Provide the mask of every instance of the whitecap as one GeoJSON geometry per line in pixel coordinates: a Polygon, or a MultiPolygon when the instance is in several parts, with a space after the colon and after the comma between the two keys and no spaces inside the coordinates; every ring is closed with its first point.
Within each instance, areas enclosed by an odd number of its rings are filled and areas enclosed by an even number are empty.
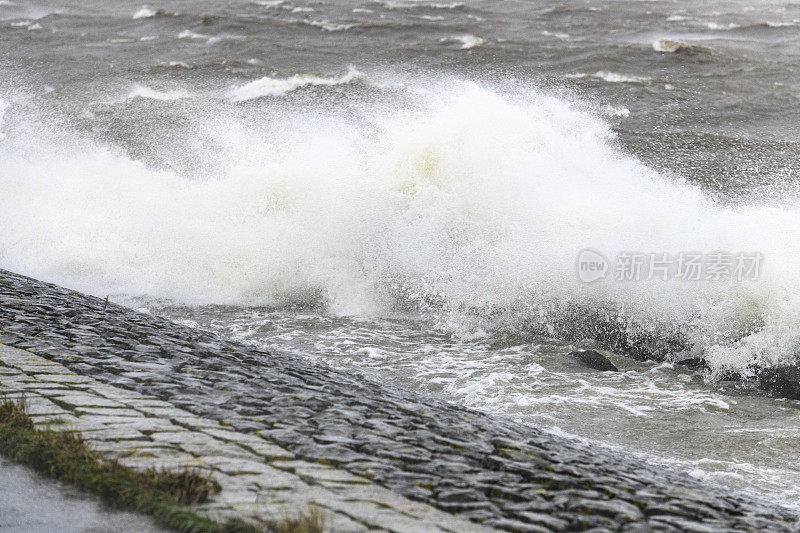
{"type": "Polygon", "coordinates": [[[661,39],[653,42],[652,45],[653,50],[663,53],[674,53],[679,51],[683,49],[687,49],[689,46],[687,43],[675,40],[665,39],[661,39]]]}
{"type": "Polygon", "coordinates": [[[381,4],[388,9],[426,8],[431,9],[454,9],[466,6],[463,2],[439,3],[433,3],[413,2],[409,3],[405,2],[394,2],[388,1],[381,4]]]}
{"type": "Polygon", "coordinates": [[[345,84],[365,78],[363,74],[351,67],[345,75],[328,77],[311,74],[296,74],[288,78],[278,78],[264,77],[233,89],[229,93],[229,98],[234,102],[240,102],[268,96],[282,96],[296,89],[308,86],[329,86],[345,84]]]}
{"type": "Polygon", "coordinates": [[[443,43],[456,42],[461,43],[460,49],[471,49],[482,45],[486,42],[485,39],[476,36],[471,34],[463,34],[463,35],[441,38],[439,42],[443,43]]]}
{"type": "Polygon", "coordinates": [[[146,86],[137,84],[132,91],[128,94],[126,99],[142,98],[166,101],[177,100],[192,97],[192,93],[181,89],[170,91],[158,91],[146,86]]]}
{"type": "Polygon", "coordinates": [[[313,20],[311,21],[303,21],[304,23],[314,27],[318,27],[325,31],[332,32],[345,31],[352,28],[357,26],[357,24],[337,23],[326,20],[313,20]]]}
{"type": "Polygon", "coordinates": [[[726,31],[737,28],[740,26],[734,23],[722,24],[714,22],[707,22],[706,25],[708,29],[715,31],[726,31]]]}
{"type": "Polygon", "coordinates": [[[550,36],[555,37],[559,39],[566,40],[570,38],[570,35],[566,33],[560,32],[551,32],[547,30],[544,30],[540,33],[545,36],[550,36]]]}
{"type": "Polygon", "coordinates": [[[592,75],[592,77],[611,83],[645,83],[651,81],[651,77],[621,74],[607,71],[599,71],[592,75]]]}
{"type": "Polygon", "coordinates": [[[155,8],[144,6],[133,14],[133,19],[151,18],[161,13],[161,11],[155,8]]]}
{"type": "Polygon", "coordinates": [[[231,35],[221,35],[213,36],[197,33],[191,30],[187,29],[178,34],[178,38],[181,39],[206,40],[206,44],[214,44],[223,40],[232,40],[241,39],[241,36],[231,35]]]}
{"type": "Polygon", "coordinates": [[[200,34],[192,31],[188,29],[181,31],[178,35],[178,39],[206,39],[210,37],[208,35],[200,34]]]}

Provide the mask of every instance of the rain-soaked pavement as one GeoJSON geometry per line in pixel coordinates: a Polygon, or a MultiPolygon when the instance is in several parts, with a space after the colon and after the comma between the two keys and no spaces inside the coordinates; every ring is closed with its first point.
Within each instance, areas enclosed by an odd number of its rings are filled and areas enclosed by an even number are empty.
{"type": "Polygon", "coordinates": [[[116,511],[108,508],[98,501],[72,488],[51,480],[43,478],[28,468],[12,463],[4,458],[0,458],[0,529],[4,533],[15,533],[90,532],[95,533],[106,532],[133,531],[146,533],[163,531],[148,518],[130,513],[116,511]]]}

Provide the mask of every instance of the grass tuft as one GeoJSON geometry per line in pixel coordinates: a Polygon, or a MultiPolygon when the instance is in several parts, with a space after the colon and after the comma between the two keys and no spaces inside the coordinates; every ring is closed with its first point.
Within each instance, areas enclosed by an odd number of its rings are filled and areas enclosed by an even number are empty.
{"type": "MultiPolygon", "coordinates": [[[[198,515],[186,506],[206,502],[210,496],[219,492],[220,486],[209,474],[193,468],[175,472],[163,470],[138,471],[120,464],[116,461],[103,459],[74,433],[67,431],[37,430],[27,413],[24,400],[16,401],[0,400],[0,453],[49,477],[74,485],[83,490],[96,495],[113,507],[131,510],[150,515],[163,526],[181,532],[199,532],[254,533],[260,529],[240,519],[232,519],[222,524],[198,515]]],[[[267,524],[267,531],[278,533],[322,533],[324,523],[322,514],[313,510],[306,514],[267,524]]]]}
{"type": "Polygon", "coordinates": [[[285,516],[282,520],[273,522],[269,524],[268,529],[274,533],[320,533],[324,532],[325,516],[318,508],[310,508],[305,514],[301,514],[294,516],[285,516]]]}

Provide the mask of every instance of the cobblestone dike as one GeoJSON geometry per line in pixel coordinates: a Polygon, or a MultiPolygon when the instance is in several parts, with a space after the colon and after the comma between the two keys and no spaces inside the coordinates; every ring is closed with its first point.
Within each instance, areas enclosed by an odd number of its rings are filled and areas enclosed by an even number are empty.
{"type": "MultiPolygon", "coordinates": [[[[286,355],[272,353],[223,339],[214,334],[186,327],[0,269],[0,343],[28,351],[65,367],[78,391],[63,391],[63,378],[45,378],[12,356],[0,378],[6,388],[62,391],[43,399],[62,409],[78,409],[77,415],[114,416],[104,409],[134,409],[127,415],[160,417],[174,427],[130,426],[136,440],[159,440],[179,446],[182,460],[210,455],[203,438],[194,443],[190,434],[203,427],[225,433],[201,433],[225,442],[257,439],[266,455],[248,447],[248,460],[297,477],[304,485],[262,486],[256,481],[247,489],[260,491],[251,506],[269,507],[279,488],[291,499],[292,491],[329,489],[334,496],[338,486],[347,486],[351,494],[332,499],[354,506],[368,503],[374,487],[375,508],[392,511],[413,500],[422,503],[414,520],[404,523],[398,513],[370,521],[351,508],[337,510],[354,522],[334,521],[335,529],[384,529],[398,531],[420,531],[424,522],[433,530],[460,531],[481,526],[514,531],[572,531],[581,530],[664,531],[793,531],[798,527],[797,517],[787,510],[696,481],[683,474],[505,420],[370,381],[286,355]],[[81,405],[81,395],[98,387],[116,391],[108,401],[119,405],[81,405]],[[330,480],[304,472],[313,464],[336,472],[330,480]],[[428,505],[454,515],[449,523],[428,509],[428,505]],[[128,402],[114,400],[114,394],[128,394],[128,402]],[[396,506],[386,494],[398,495],[396,506]],[[207,421],[193,427],[191,419],[207,421]],[[160,438],[159,433],[180,433],[160,438]]],[[[222,475],[250,474],[270,478],[270,471],[246,472],[219,459],[216,470],[222,475]]],[[[324,504],[325,494],[304,499],[324,504]]],[[[103,423],[102,418],[74,423],[103,423]]],[[[235,456],[215,450],[212,455],[235,456]]]]}

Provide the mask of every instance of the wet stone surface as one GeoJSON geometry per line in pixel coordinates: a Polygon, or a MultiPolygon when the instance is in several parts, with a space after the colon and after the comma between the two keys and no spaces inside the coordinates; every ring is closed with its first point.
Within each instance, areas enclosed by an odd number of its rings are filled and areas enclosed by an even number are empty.
{"type": "MultiPolygon", "coordinates": [[[[322,514],[327,531],[346,533],[379,530],[402,532],[477,532],[489,529],[421,503],[411,501],[350,472],[327,465],[298,460],[293,453],[256,435],[232,431],[219,422],[194,415],[151,396],[99,383],[91,378],[64,381],[65,389],[23,387],[32,383],[46,383],[51,376],[81,377],[60,364],[26,351],[0,344],[0,393],[6,398],[22,400],[36,427],[79,432],[86,443],[103,457],[137,469],[200,468],[218,480],[221,491],[204,504],[195,506],[196,511],[217,520],[238,517],[262,526],[268,521],[307,512],[313,507],[322,514]]],[[[14,472],[0,463],[0,502],[8,499],[7,506],[0,505],[0,528],[21,531],[53,531],[60,512],[77,531],[146,531],[152,524],[144,517],[116,513],[113,517],[91,507],[81,511],[82,522],[73,519],[74,512],[60,494],[47,490],[48,481],[31,479],[25,484],[15,483],[6,471],[14,472]],[[42,508],[54,510],[44,523],[40,512],[42,508]],[[80,526],[88,520],[99,525],[94,529],[80,526]],[[40,501],[28,501],[37,494],[40,501]]]]}
{"type": "MultiPolygon", "coordinates": [[[[647,464],[597,446],[591,446],[410,392],[381,386],[356,376],[281,354],[270,353],[162,319],[14,274],[0,270],[0,343],[21,348],[63,365],[80,376],[143,396],[123,401],[111,394],[90,400],[75,392],[88,386],[78,378],[44,380],[0,373],[0,384],[32,390],[44,382],[54,405],[97,415],[79,422],[90,426],[111,415],[108,409],[162,410],[161,427],[150,422],[120,425],[134,442],[160,431],[159,443],[174,444],[191,457],[205,454],[208,443],[199,438],[181,441],[170,427],[195,431],[212,421],[220,422],[225,433],[207,435],[262,458],[255,461],[225,453],[215,466],[221,474],[258,476],[265,463],[319,490],[357,478],[388,488],[402,501],[416,500],[482,525],[513,531],[621,530],[712,531],[738,530],[791,531],[797,528],[797,517],[788,510],[698,482],[681,473],[647,464]]],[[[335,501],[336,511],[345,516],[372,516],[372,527],[401,530],[412,525],[393,524],[385,506],[355,499],[335,501]]],[[[361,485],[367,493],[375,485],[361,485]]]]}

